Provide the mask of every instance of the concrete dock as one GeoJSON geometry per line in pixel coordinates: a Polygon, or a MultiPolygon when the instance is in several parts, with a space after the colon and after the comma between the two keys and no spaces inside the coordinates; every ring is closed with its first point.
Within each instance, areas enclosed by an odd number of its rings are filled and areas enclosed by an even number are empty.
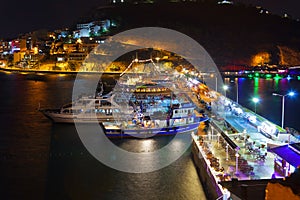
{"type": "MultiPolygon", "coordinates": [[[[213,99],[202,94],[197,96],[201,98],[195,103],[199,109],[206,109],[207,104],[211,105],[211,110],[206,112],[211,119],[209,126],[202,124],[199,128],[198,132],[193,134],[193,145],[192,149],[193,159],[197,169],[208,198],[211,199],[226,198],[228,191],[219,184],[220,181],[229,181],[236,180],[240,181],[255,180],[266,180],[274,178],[281,179],[285,177],[282,174],[276,173],[274,163],[276,155],[268,151],[268,149],[278,146],[284,145],[288,143],[295,143],[300,142],[298,138],[286,133],[285,130],[253,112],[223,97],[219,100],[213,99]],[[265,122],[269,123],[277,129],[274,135],[265,134],[259,130],[259,126],[265,122]],[[228,109],[228,104],[241,109],[242,114],[238,114],[232,111],[232,109],[228,109]],[[257,120],[251,122],[245,117],[254,116],[257,120]]],[[[240,199],[236,197],[232,193],[231,197],[234,199],[240,199]]],[[[264,190],[259,193],[264,195],[264,190]]],[[[262,195],[259,199],[264,199],[262,195]]]]}

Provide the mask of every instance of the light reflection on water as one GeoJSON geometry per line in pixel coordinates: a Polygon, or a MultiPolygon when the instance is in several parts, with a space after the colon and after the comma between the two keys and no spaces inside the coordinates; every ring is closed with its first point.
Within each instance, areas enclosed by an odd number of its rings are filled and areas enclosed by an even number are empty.
{"type": "MultiPolygon", "coordinates": [[[[141,199],[205,199],[199,180],[190,156],[190,149],[178,160],[168,167],[151,173],[143,174],[132,174],[120,172],[109,168],[101,164],[86,151],[78,137],[73,125],[53,125],[36,110],[38,106],[45,107],[58,107],[70,101],[72,97],[72,90],[74,75],[63,76],[49,75],[32,76],[28,74],[0,73],[0,97],[1,101],[0,108],[0,169],[1,173],[0,186],[1,199],[141,199]]],[[[262,99],[257,106],[257,112],[275,123],[280,124],[281,116],[281,98],[272,96],[272,91],[287,91],[291,88],[300,93],[299,81],[293,80],[239,79],[239,103],[253,110],[252,96],[257,95],[262,99]]],[[[157,139],[137,140],[126,139],[113,141],[117,145],[128,150],[138,152],[147,152],[168,144],[171,138],[163,137],[157,139]]],[[[298,97],[286,99],[286,125],[300,130],[300,126],[297,119],[300,109],[298,97]]],[[[234,100],[236,99],[236,81],[231,83],[226,79],[231,88],[227,92],[227,96],[234,100]]],[[[112,82],[114,76],[108,76],[112,82]]]]}
{"type": "MultiPolygon", "coordinates": [[[[39,104],[42,108],[49,107],[58,107],[70,101],[72,97],[72,90],[74,75],[70,76],[42,75],[35,76],[27,74],[10,74],[0,73],[0,97],[1,101],[0,108],[0,169],[1,173],[0,186],[1,199],[114,199],[206,199],[190,156],[190,149],[178,160],[171,165],[158,171],[145,174],[132,174],[120,172],[105,166],[91,156],[84,148],[73,125],[54,125],[37,110],[39,104]]],[[[167,144],[171,138],[161,137],[156,139],[140,140],[125,140],[114,141],[114,143],[132,151],[143,152],[152,151],[167,144]]]]}
{"type": "MultiPolygon", "coordinates": [[[[300,111],[300,105],[299,101],[300,95],[300,82],[294,79],[290,80],[284,79],[265,79],[259,78],[253,79],[239,78],[239,83],[238,87],[239,91],[239,104],[254,111],[254,104],[252,101],[252,97],[259,97],[260,101],[257,105],[257,113],[277,124],[281,126],[282,98],[272,95],[273,92],[284,94],[291,90],[295,91],[297,95],[294,98],[288,97],[285,98],[285,126],[294,128],[300,131],[300,125],[298,122],[298,118],[300,111]]],[[[225,78],[225,83],[229,85],[230,89],[227,92],[227,97],[231,98],[232,100],[236,101],[236,93],[237,85],[236,87],[237,78],[232,83],[229,78],[225,78]]]]}
{"type": "MultiPolygon", "coordinates": [[[[185,155],[171,165],[158,171],[140,174],[133,174],[116,171],[101,164],[84,150],[78,137],[74,137],[75,131],[73,126],[68,126],[58,125],[53,128],[57,134],[53,135],[51,147],[55,147],[56,151],[52,151],[49,164],[47,194],[48,198],[63,199],[66,195],[74,199],[165,199],[205,199],[193,164],[190,158],[190,150],[185,153],[185,155]],[[70,154],[60,155],[60,151],[68,152],[72,152],[72,157],[70,154]],[[58,183],[64,185],[56,186],[58,183]],[[60,134],[63,132],[67,134],[60,134]]],[[[129,150],[134,151],[138,150],[142,152],[147,148],[157,148],[164,144],[168,143],[171,138],[165,137],[161,137],[157,139],[139,139],[135,140],[127,139],[117,139],[113,142],[119,145],[123,148],[129,150]],[[152,144],[152,147],[147,145],[152,144]]],[[[145,167],[142,161],[139,166],[145,167]]]]}

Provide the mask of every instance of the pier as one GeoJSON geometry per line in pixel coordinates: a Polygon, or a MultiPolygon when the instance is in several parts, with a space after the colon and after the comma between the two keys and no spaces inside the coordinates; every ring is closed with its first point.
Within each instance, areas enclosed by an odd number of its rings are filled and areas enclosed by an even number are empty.
{"type": "Polygon", "coordinates": [[[281,168],[281,163],[276,165],[279,161],[280,157],[270,150],[273,148],[300,142],[299,138],[287,133],[286,130],[262,117],[258,115],[254,112],[219,94],[211,95],[218,98],[212,98],[210,95],[198,94],[198,101],[195,102],[200,109],[205,109],[211,120],[209,126],[202,124],[199,128],[198,132],[192,134],[193,143],[192,148],[192,156],[203,186],[209,199],[226,199],[230,193],[221,183],[234,183],[238,189],[238,182],[247,187],[238,197],[231,193],[233,199],[245,198],[245,195],[254,195],[255,199],[265,199],[265,189],[268,182],[274,178],[280,180],[292,173],[297,166],[292,166],[292,164],[287,164],[285,169],[281,168]],[[269,129],[263,128],[266,124],[270,127],[269,129]]]}

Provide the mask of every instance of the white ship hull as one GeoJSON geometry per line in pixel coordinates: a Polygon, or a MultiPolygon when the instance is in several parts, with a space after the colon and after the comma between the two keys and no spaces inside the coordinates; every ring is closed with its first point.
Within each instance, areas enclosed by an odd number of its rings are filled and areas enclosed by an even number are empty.
{"type": "Polygon", "coordinates": [[[55,123],[97,123],[105,121],[112,121],[116,118],[113,116],[100,116],[92,115],[86,114],[88,115],[80,114],[77,115],[73,114],[64,114],[56,112],[53,110],[45,109],[47,110],[40,110],[46,117],[50,119],[55,123]]]}

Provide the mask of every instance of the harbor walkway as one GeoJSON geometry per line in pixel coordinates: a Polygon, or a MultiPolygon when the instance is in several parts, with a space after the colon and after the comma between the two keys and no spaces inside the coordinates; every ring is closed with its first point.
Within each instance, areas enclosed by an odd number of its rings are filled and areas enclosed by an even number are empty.
{"type": "Polygon", "coordinates": [[[289,140],[292,142],[300,142],[297,138],[292,137],[288,134],[284,134],[284,137],[279,137],[286,131],[275,125],[278,130],[279,136],[271,136],[263,134],[258,131],[258,127],[262,122],[262,120],[267,120],[247,109],[243,108],[239,105],[243,112],[256,117],[258,119],[256,123],[252,123],[242,115],[237,115],[227,109],[225,105],[221,104],[216,104],[213,99],[201,94],[201,101],[194,102],[201,109],[207,109],[207,104],[211,105],[212,110],[206,112],[212,120],[208,128],[204,125],[200,126],[198,132],[194,138],[199,148],[202,152],[207,162],[210,165],[213,175],[214,173],[219,181],[230,180],[233,178],[240,180],[267,179],[274,178],[283,178],[282,175],[275,173],[274,164],[275,155],[268,151],[269,148],[286,144],[289,140]]]}

